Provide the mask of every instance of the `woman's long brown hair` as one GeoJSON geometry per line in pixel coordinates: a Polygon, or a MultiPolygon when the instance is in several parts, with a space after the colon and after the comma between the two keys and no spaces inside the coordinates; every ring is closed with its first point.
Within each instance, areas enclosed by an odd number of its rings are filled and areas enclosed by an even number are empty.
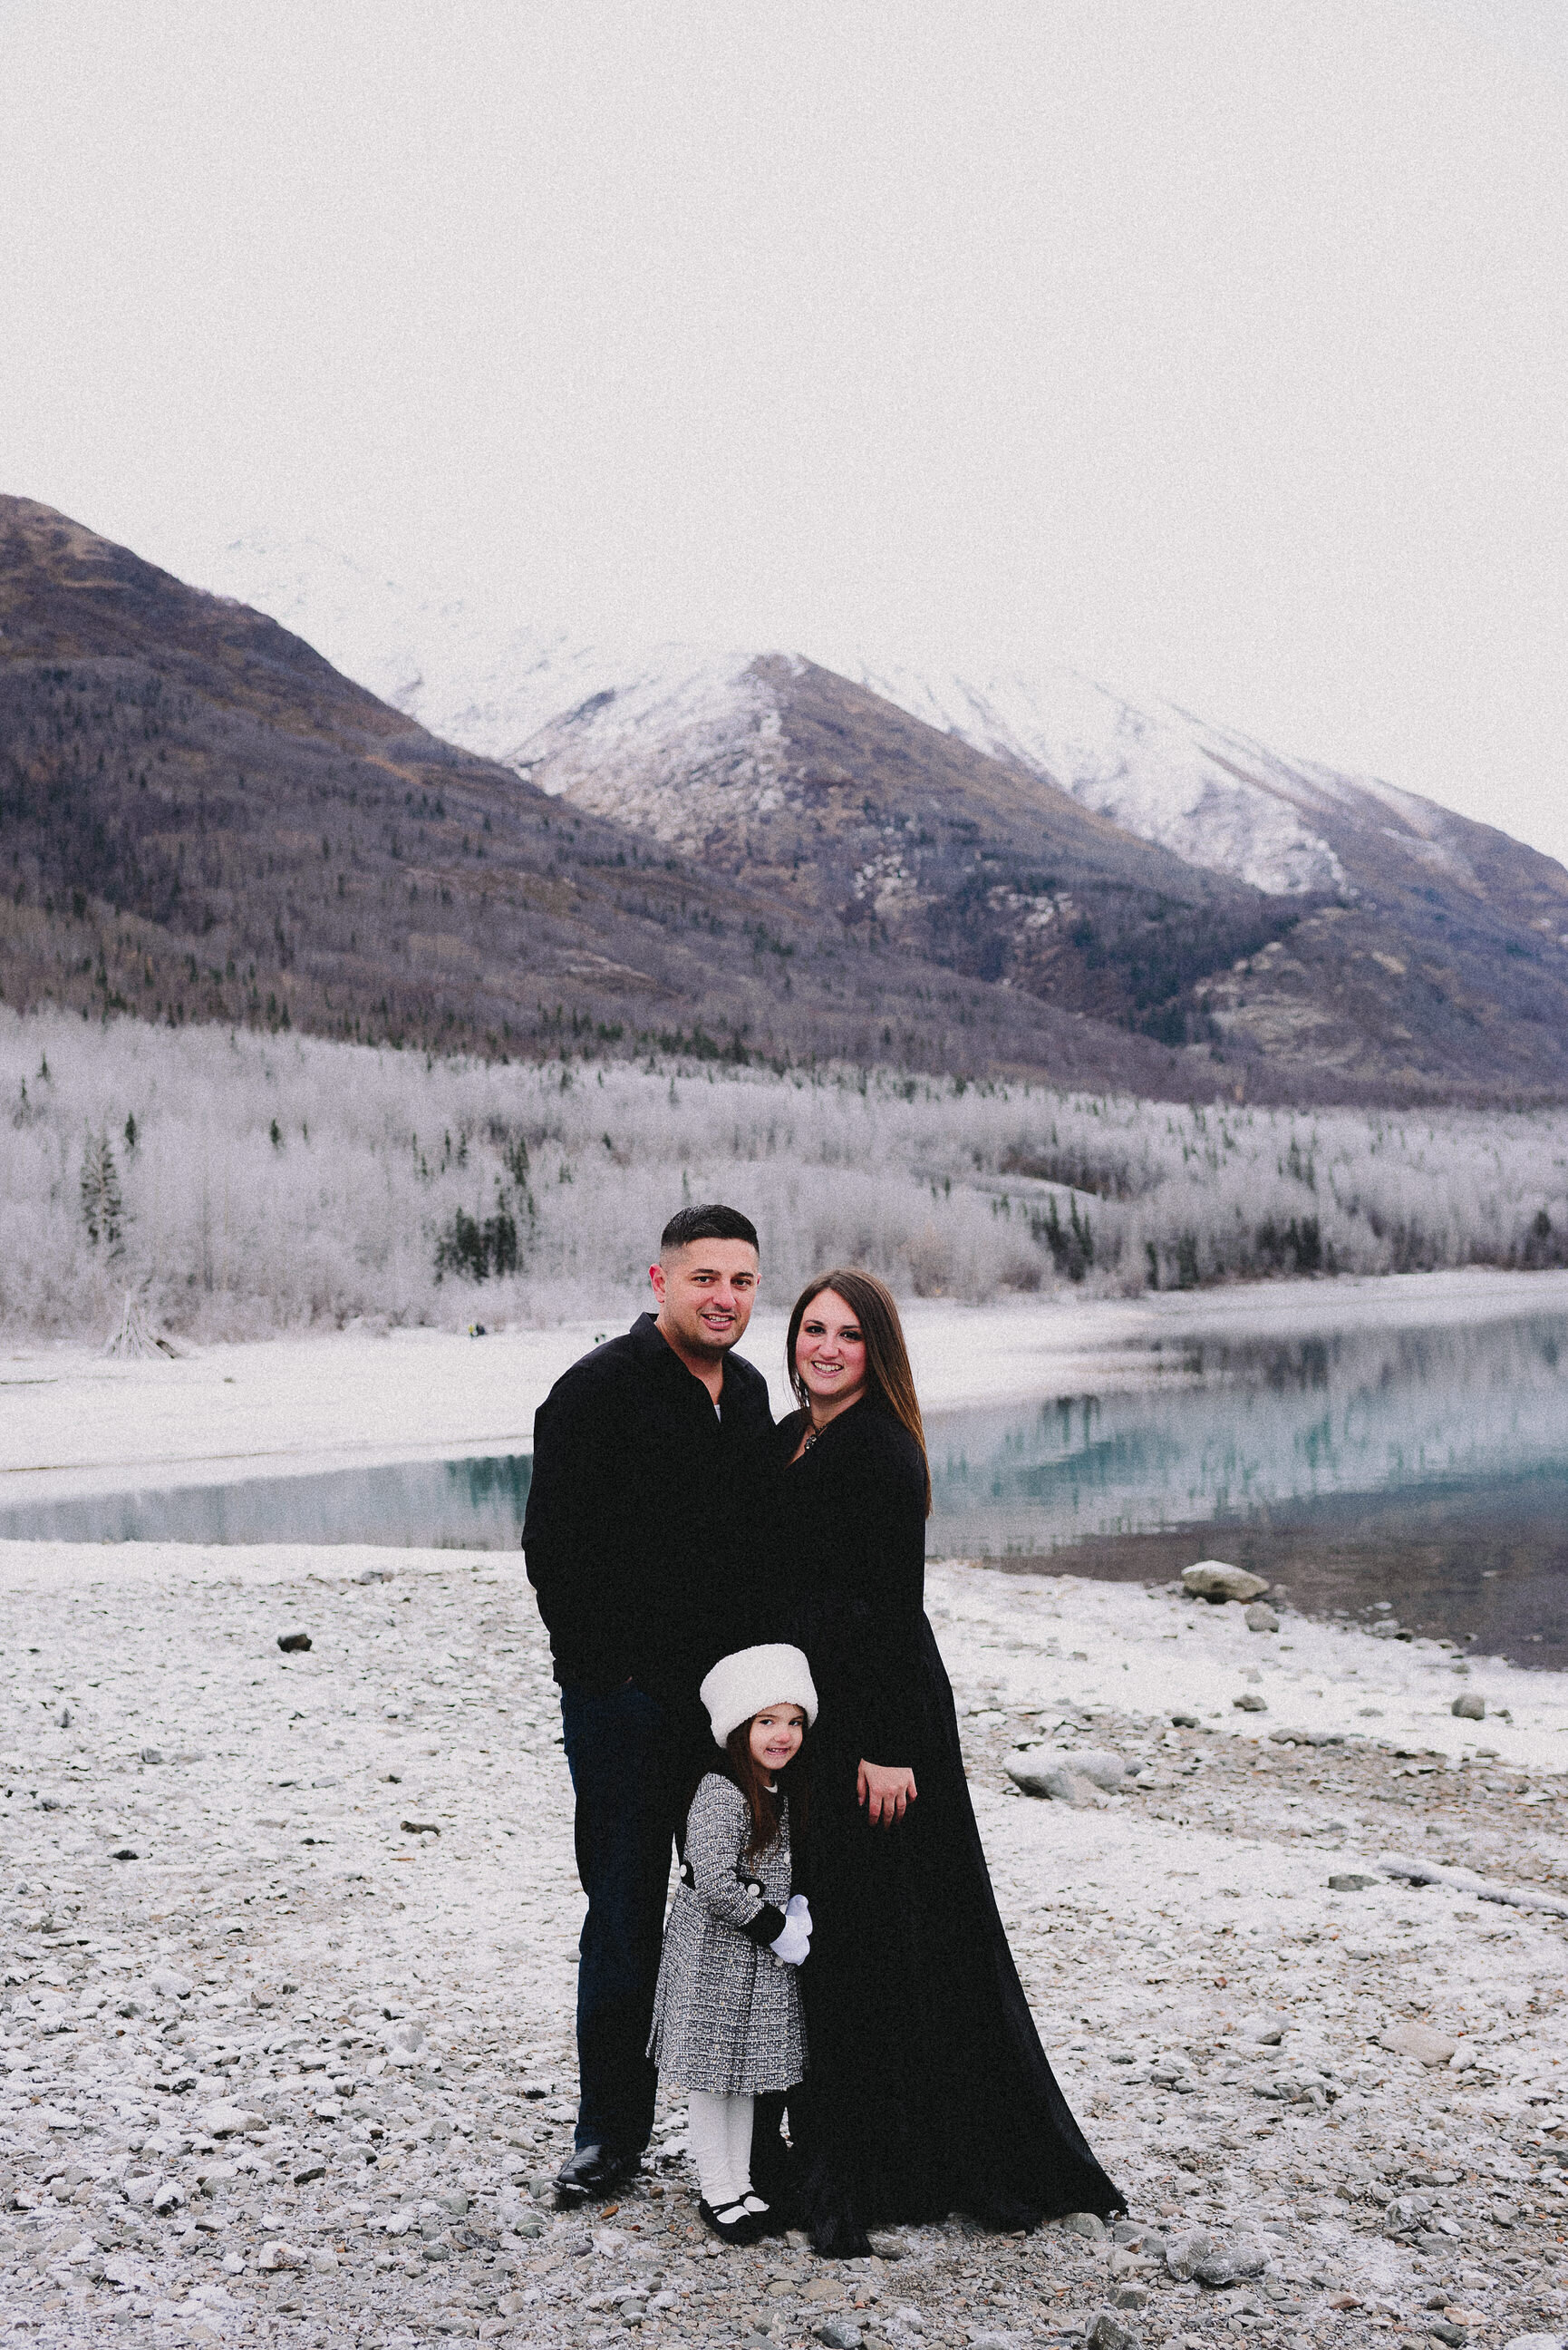
{"type": "Polygon", "coordinates": [[[810,1305],[825,1292],[834,1292],[849,1305],[867,1346],[867,1399],[877,1400],[899,1421],[919,1447],[924,1477],[926,1515],[929,1515],[932,1499],[929,1461],[922,1419],[896,1300],[878,1279],[862,1271],[842,1268],[826,1272],[811,1282],[798,1298],[791,1315],[786,1339],[786,1365],[793,1389],[803,1405],[809,1405],[809,1395],[796,1366],[796,1344],[802,1323],[810,1305]]]}

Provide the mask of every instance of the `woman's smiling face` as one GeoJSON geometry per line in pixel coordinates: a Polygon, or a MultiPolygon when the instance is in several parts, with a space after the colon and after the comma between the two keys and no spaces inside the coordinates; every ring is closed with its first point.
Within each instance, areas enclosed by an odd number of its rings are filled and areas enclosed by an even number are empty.
{"type": "Polygon", "coordinates": [[[867,1347],[859,1322],[846,1301],[832,1290],[826,1290],[812,1300],[802,1319],[795,1344],[795,1367],[815,1412],[823,1405],[841,1409],[861,1398],[867,1383],[867,1347]]]}

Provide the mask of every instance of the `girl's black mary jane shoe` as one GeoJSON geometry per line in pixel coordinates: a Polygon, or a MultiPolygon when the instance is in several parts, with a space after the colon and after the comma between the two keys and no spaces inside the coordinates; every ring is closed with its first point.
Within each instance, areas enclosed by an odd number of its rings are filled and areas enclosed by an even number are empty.
{"type": "Polygon", "coordinates": [[[705,2224],[725,2243],[743,2247],[756,2241],[761,2231],[756,2216],[747,2211],[742,2204],[723,2206],[722,2215],[705,2199],[699,2199],[699,2213],[705,2224]]]}

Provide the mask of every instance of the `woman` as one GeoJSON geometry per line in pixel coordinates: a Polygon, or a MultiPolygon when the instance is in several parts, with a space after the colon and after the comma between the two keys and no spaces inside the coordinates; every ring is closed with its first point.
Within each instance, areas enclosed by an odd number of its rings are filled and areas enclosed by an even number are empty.
{"type": "Polygon", "coordinates": [[[1109,2215],[1126,2202],[1095,2159],[1054,2079],[1008,1948],[969,1797],[950,1687],[923,1608],[924,1533],[930,1490],[920,1416],[896,1305],[881,1284],[863,1272],[833,1271],[812,1284],[794,1305],[786,1357],[800,1409],[780,1425],[780,1571],[791,1591],[792,1638],[808,1654],[820,1700],[811,1778],[812,1814],[805,1877],[816,1930],[803,1982],[809,2053],[806,2082],[788,2097],[798,2205],[819,2253],[842,2258],[866,2252],[867,2227],[936,2219],[957,2208],[1011,2230],[1075,2210],[1109,2215]]]}

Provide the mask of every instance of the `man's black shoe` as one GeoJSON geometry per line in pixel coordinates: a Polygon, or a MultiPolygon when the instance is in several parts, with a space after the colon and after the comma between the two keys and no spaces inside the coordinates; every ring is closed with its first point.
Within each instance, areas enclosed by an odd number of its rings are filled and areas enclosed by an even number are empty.
{"type": "Polygon", "coordinates": [[[555,2183],[556,2209],[567,2210],[610,2194],[639,2171],[639,2157],[617,2155],[596,2145],[577,2148],[557,2175],[555,2183]]]}

